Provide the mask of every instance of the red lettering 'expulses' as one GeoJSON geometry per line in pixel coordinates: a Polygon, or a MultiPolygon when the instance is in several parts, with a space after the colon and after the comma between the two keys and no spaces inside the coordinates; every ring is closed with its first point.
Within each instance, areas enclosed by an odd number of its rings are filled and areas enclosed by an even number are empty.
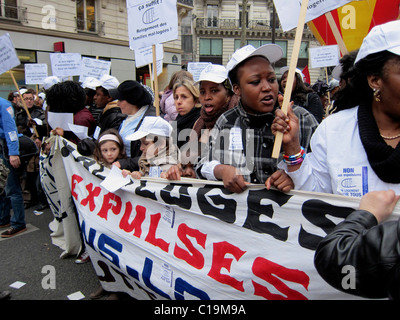
{"type": "Polygon", "coordinates": [[[252,280],[255,291],[254,294],[268,299],[277,300],[308,300],[305,296],[299,292],[288,287],[281,279],[300,284],[306,289],[308,289],[309,281],[310,280],[308,276],[305,272],[299,270],[289,269],[266,259],[258,257],[254,261],[252,269],[253,274],[274,286],[277,290],[283,294],[283,295],[271,293],[266,287],[252,280]]]}

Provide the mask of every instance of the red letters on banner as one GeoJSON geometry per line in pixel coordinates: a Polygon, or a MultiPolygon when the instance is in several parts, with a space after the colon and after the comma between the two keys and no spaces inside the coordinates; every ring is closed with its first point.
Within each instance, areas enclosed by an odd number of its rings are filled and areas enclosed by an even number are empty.
{"type": "MultiPolygon", "coordinates": [[[[253,262],[252,269],[254,276],[269,283],[283,295],[270,293],[269,289],[253,279],[254,294],[269,299],[307,299],[303,294],[287,286],[286,282],[298,283],[308,291],[309,279],[307,274],[301,271],[287,268],[261,257],[256,257],[253,262]],[[280,278],[286,280],[285,284],[280,278]]],[[[206,249],[207,234],[192,228],[183,223],[177,227],[177,236],[186,248],[181,247],[176,243],[170,250],[170,243],[156,236],[162,213],[150,214],[150,226],[144,241],[172,254],[189,265],[200,270],[205,267],[205,255],[195,247],[192,238],[201,248],[206,249]]],[[[245,291],[244,282],[227,274],[231,272],[232,264],[237,263],[246,252],[226,241],[213,243],[212,262],[209,270],[208,276],[219,282],[230,286],[241,292],[245,291]],[[227,256],[233,256],[235,260],[231,258],[227,256]]],[[[146,218],[147,209],[139,204],[135,208],[136,214],[131,222],[128,222],[132,216],[133,206],[131,202],[125,202],[125,210],[119,224],[121,230],[140,239],[143,233],[142,225],[146,218]]],[[[112,193],[108,193],[103,196],[102,205],[97,215],[107,221],[110,209],[115,216],[120,215],[123,205],[120,197],[112,193]]],[[[94,184],[90,183],[84,186],[89,194],[80,201],[81,206],[88,206],[92,213],[95,209],[95,198],[101,195],[101,187],[92,188],[94,184]]],[[[75,192],[78,185],[83,181],[82,177],[74,174],[71,179],[71,194],[79,204],[79,195],[75,192]]]]}

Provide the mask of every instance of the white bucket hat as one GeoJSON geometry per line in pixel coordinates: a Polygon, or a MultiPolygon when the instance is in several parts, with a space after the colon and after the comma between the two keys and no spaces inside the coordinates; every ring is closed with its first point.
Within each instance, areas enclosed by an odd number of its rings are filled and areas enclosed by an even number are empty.
{"type": "Polygon", "coordinates": [[[146,116],[138,130],[132,134],[126,137],[127,140],[138,140],[150,134],[158,136],[170,137],[172,133],[173,128],[167,121],[160,117],[150,116],[146,116]]]}
{"type": "Polygon", "coordinates": [[[106,90],[115,89],[119,86],[120,83],[119,82],[116,77],[110,75],[104,74],[100,79],[100,86],[106,89],[106,90]]]}
{"type": "Polygon", "coordinates": [[[226,68],[228,72],[234,69],[238,64],[251,57],[256,56],[263,56],[267,58],[271,63],[273,63],[281,59],[283,55],[283,50],[279,45],[273,44],[266,44],[256,49],[253,45],[247,45],[235,51],[228,63],[226,68]]]}
{"type": "Polygon", "coordinates": [[[203,69],[200,74],[198,81],[195,82],[195,84],[199,84],[202,81],[209,81],[215,83],[221,83],[225,81],[228,77],[228,72],[226,68],[224,66],[215,64],[210,64],[203,69]]]}
{"type": "Polygon", "coordinates": [[[354,63],[355,63],[371,54],[387,50],[397,55],[400,55],[400,20],[395,20],[373,27],[368,34],[364,39],[354,63]]]}
{"type": "Polygon", "coordinates": [[[93,90],[97,90],[95,89],[103,84],[97,79],[93,77],[86,77],[81,85],[84,88],[92,89],[93,90]]]}

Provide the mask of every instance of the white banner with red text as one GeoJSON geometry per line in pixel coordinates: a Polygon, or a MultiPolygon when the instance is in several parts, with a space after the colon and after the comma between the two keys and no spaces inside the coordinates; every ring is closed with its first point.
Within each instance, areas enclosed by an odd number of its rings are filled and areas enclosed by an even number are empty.
{"type": "Polygon", "coordinates": [[[220,185],[210,184],[203,180],[191,184],[181,183],[170,183],[166,180],[132,180],[129,184],[113,193],[109,192],[99,185],[110,171],[90,158],[80,155],[73,144],[59,137],[56,149],[63,157],[53,157],[63,161],[74,201],[79,215],[79,223],[94,267],[104,289],[117,292],[125,292],[137,299],[210,299],[214,300],[255,299],[359,299],[353,296],[334,289],[319,276],[313,264],[314,254],[318,242],[339,222],[358,206],[358,199],[339,196],[295,191],[286,193],[266,189],[261,186],[252,186],[241,194],[232,194],[220,185]]]}

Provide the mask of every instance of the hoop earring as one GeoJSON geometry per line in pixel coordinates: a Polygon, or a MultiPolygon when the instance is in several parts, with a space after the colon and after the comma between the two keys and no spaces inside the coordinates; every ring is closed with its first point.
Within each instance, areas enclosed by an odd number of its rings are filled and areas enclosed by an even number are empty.
{"type": "Polygon", "coordinates": [[[379,89],[374,89],[373,88],[374,92],[373,94],[376,102],[380,102],[381,100],[381,93],[379,89]]]}

